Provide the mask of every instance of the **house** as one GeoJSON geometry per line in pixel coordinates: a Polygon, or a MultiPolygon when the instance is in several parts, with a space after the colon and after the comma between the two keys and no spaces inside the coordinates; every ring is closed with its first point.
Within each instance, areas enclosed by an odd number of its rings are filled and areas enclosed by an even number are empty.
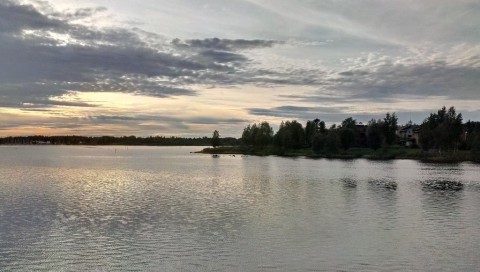
{"type": "Polygon", "coordinates": [[[415,145],[419,145],[419,135],[421,127],[418,125],[414,124],[413,125],[411,121],[406,124],[406,125],[399,128],[397,132],[397,136],[399,137],[399,141],[401,145],[404,145],[408,147],[415,145]]]}

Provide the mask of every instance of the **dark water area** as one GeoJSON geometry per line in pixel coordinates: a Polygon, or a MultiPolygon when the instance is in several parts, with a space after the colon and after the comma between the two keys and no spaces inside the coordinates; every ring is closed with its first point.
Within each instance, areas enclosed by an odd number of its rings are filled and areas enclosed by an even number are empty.
{"type": "Polygon", "coordinates": [[[205,154],[190,154],[201,147],[125,147],[119,146],[97,147],[73,146],[0,146],[0,271],[480,271],[480,166],[471,163],[449,164],[430,164],[407,160],[381,161],[312,159],[221,155],[218,159],[205,154]]]}

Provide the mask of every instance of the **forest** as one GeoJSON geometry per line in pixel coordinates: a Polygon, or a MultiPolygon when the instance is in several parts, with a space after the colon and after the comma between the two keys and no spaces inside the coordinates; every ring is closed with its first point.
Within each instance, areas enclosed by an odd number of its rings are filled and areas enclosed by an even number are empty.
{"type": "MultiPolygon", "coordinates": [[[[155,146],[210,146],[213,138],[210,137],[188,138],[176,137],[152,136],[148,137],[124,136],[119,137],[109,136],[100,136],[96,137],[82,136],[45,136],[37,135],[35,136],[24,136],[0,138],[0,144],[44,144],[67,145],[132,145],[155,146]]],[[[221,140],[226,145],[237,145],[241,142],[237,139],[228,137],[221,140]]]]}
{"type": "MultiPolygon", "coordinates": [[[[244,153],[268,155],[272,154],[279,155],[295,154],[325,157],[360,157],[364,155],[381,159],[410,157],[439,158],[451,160],[467,160],[480,161],[480,122],[472,121],[463,122],[462,113],[457,113],[453,106],[448,109],[444,106],[435,113],[431,113],[420,125],[410,123],[403,126],[398,125],[398,118],[395,113],[387,113],[383,119],[372,119],[366,124],[360,123],[352,117],[347,118],[338,125],[334,124],[327,128],[325,122],[318,118],[312,120],[308,120],[304,126],[296,120],[282,121],[276,134],[268,122],[253,123],[244,128],[240,139],[243,146],[238,152],[244,153]]],[[[206,152],[216,152],[207,148],[206,152]]]]}

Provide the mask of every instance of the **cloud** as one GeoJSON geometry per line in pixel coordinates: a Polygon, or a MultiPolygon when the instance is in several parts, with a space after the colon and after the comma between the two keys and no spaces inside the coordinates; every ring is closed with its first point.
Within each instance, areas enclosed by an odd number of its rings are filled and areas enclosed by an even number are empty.
{"type": "MultiPolygon", "coordinates": [[[[351,0],[338,1],[334,0],[312,1],[299,1],[279,0],[274,2],[258,0],[248,0],[256,5],[286,19],[292,24],[298,25],[309,30],[302,35],[316,35],[321,34],[330,36],[334,39],[342,39],[352,37],[358,37],[362,39],[400,45],[413,45],[426,42],[445,43],[460,40],[476,43],[480,41],[479,29],[480,19],[477,15],[480,10],[480,4],[475,0],[459,0],[454,2],[449,0],[427,1],[400,1],[396,2],[377,0],[372,0],[367,2],[351,0]]],[[[285,25],[286,29],[290,25],[285,25]]]]}
{"type": "Polygon", "coordinates": [[[426,106],[430,100],[445,104],[455,101],[457,107],[461,109],[463,104],[466,110],[473,118],[479,114],[471,109],[470,103],[480,102],[480,94],[477,89],[480,84],[480,77],[479,52],[478,47],[464,45],[446,52],[417,55],[413,53],[400,57],[396,57],[380,54],[371,54],[346,61],[345,70],[325,72],[312,87],[321,86],[316,90],[306,93],[278,95],[279,100],[288,103],[297,103],[303,106],[282,106],[271,108],[248,108],[249,113],[253,115],[287,118],[310,119],[320,116],[326,121],[337,122],[351,115],[366,122],[372,118],[379,118],[388,111],[395,111],[400,114],[404,114],[402,121],[406,122],[410,118],[419,123],[433,110],[440,108],[442,104],[426,106]],[[334,111],[329,105],[335,105],[334,111]],[[326,107],[318,107],[320,103],[326,107]],[[451,57],[456,54],[456,58],[451,57]],[[410,105],[405,101],[410,101],[410,105]]]}
{"type": "Polygon", "coordinates": [[[344,107],[339,108],[319,107],[302,107],[282,106],[268,109],[262,108],[255,108],[249,109],[249,113],[256,116],[281,118],[284,120],[296,120],[303,122],[317,118],[328,123],[338,123],[347,118],[352,117],[359,122],[367,122],[373,118],[376,119],[384,117],[384,114],[374,113],[355,113],[349,112],[348,108],[344,107]]]}
{"type": "Polygon", "coordinates": [[[224,118],[204,117],[195,117],[193,118],[188,118],[184,120],[185,123],[194,124],[205,124],[209,125],[228,124],[242,124],[246,122],[246,120],[245,119],[235,118],[224,118]]]}
{"type": "Polygon", "coordinates": [[[181,118],[169,116],[147,115],[143,114],[127,115],[109,115],[101,114],[99,115],[92,115],[87,118],[90,120],[98,120],[102,122],[106,121],[109,122],[114,122],[121,121],[119,122],[130,121],[147,121],[170,122],[175,122],[187,124],[213,124],[230,123],[228,124],[243,123],[247,121],[239,118],[234,118],[212,117],[205,116],[191,117],[181,118]]]}
{"type": "MultiPolygon", "coordinates": [[[[144,86],[147,93],[162,96],[192,94],[193,91],[179,87],[160,85],[156,88],[152,88],[152,77],[164,76],[169,77],[177,77],[182,75],[181,69],[195,70],[204,69],[202,65],[170,54],[159,52],[152,48],[146,47],[134,33],[123,30],[110,29],[95,31],[82,26],[72,25],[65,21],[50,18],[36,10],[33,6],[25,5],[18,5],[13,2],[0,3],[0,12],[2,20],[8,20],[8,24],[1,24],[0,35],[0,56],[4,62],[0,69],[1,91],[4,97],[8,97],[14,100],[26,95],[40,99],[72,90],[99,89],[104,85],[105,79],[109,79],[120,91],[141,92],[144,86]],[[129,74],[136,75],[135,80],[129,82],[123,77],[129,74]],[[67,35],[56,39],[55,35],[67,35]],[[134,89],[128,89],[129,85],[133,85],[134,89]],[[25,35],[25,31],[32,32],[25,35]]],[[[84,15],[91,13],[84,10],[78,11],[84,15]]]]}
{"type": "MultiPolygon", "coordinates": [[[[434,97],[453,100],[480,101],[480,95],[478,88],[480,81],[480,47],[465,44],[442,52],[417,52],[415,48],[409,48],[409,52],[401,56],[381,54],[381,52],[364,54],[360,57],[343,60],[343,69],[325,71],[320,75],[310,74],[313,83],[303,82],[307,85],[318,89],[307,93],[291,94],[278,96],[283,100],[315,104],[315,103],[343,105],[365,103],[372,104],[376,103],[387,104],[393,104],[408,100],[423,100],[434,97]]],[[[292,72],[288,79],[292,79],[297,73],[292,72]]],[[[308,71],[301,74],[306,75],[308,71]]]]}
{"type": "Polygon", "coordinates": [[[58,12],[54,12],[51,14],[57,17],[62,18],[66,20],[77,20],[87,18],[89,18],[100,13],[106,12],[108,8],[104,7],[96,7],[92,8],[80,8],[76,10],[72,11],[67,11],[62,13],[58,12]]]}
{"type": "MultiPolygon", "coordinates": [[[[175,39],[173,43],[163,40],[161,36],[151,34],[135,29],[110,28],[96,29],[72,22],[80,18],[84,18],[106,10],[102,7],[94,8],[86,8],[61,13],[56,11],[43,2],[42,11],[31,5],[22,5],[14,1],[0,2],[0,27],[0,56],[2,63],[0,70],[0,95],[4,98],[3,105],[22,106],[25,102],[39,104],[50,102],[49,97],[62,95],[70,91],[106,91],[127,92],[159,97],[190,95],[197,94],[190,86],[196,84],[243,84],[249,60],[245,54],[233,52],[239,50],[273,46],[276,41],[213,39],[180,41],[175,39]],[[147,36],[147,41],[142,40],[147,36]]],[[[257,79],[248,81],[260,83],[267,80],[257,79]]]]}
{"type": "Polygon", "coordinates": [[[476,60],[479,55],[472,55],[463,63],[458,62],[458,58],[455,62],[451,62],[445,57],[438,57],[431,59],[418,59],[414,60],[411,56],[401,59],[382,56],[370,59],[368,63],[357,64],[349,70],[338,73],[338,77],[329,80],[335,83],[335,88],[342,91],[348,92],[350,98],[378,100],[392,99],[391,100],[399,99],[403,97],[416,97],[443,96],[453,99],[480,99],[478,91],[478,87],[480,84],[480,66],[472,65],[471,60],[476,60]]]}
{"type": "Polygon", "coordinates": [[[192,39],[183,41],[177,38],[177,39],[172,40],[172,44],[178,47],[184,48],[187,47],[193,48],[214,50],[231,51],[250,49],[260,48],[271,47],[277,44],[284,44],[280,41],[270,40],[256,40],[234,39],[222,39],[218,38],[198,39],[192,39]]]}
{"type": "Polygon", "coordinates": [[[300,106],[284,105],[268,109],[269,108],[252,108],[248,109],[249,113],[253,115],[276,117],[278,117],[304,120],[317,118],[317,116],[323,116],[335,114],[342,114],[342,108],[325,107],[319,106],[312,107],[300,106]]]}
{"type": "MultiPolygon", "coordinates": [[[[78,18],[84,18],[106,10],[102,7],[94,8],[83,8],[75,11],[59,12],[44,4],[41,11],[30,5],[22,5],[11,1],[0,4],[0,14],[8,14],[8,26],[1,30],[0,56],[4,64],[0,70],[0,79],[2,83],[0,94],[13,105],[22,105],[26,101],[30,103],[44,103],[49,101],[49,97],[61,95],[70,91],[104,91],[127,92],[159,97],[165,97],[185,95],[197,95],[191,86],[200,84],[234,86],[250,84],[266,87],[293,85],[308,86],[326,86],[333,85],[346,90],[348,82],[352,82],[353,71],[345,71],[339,74],[340,78],[333,80],[328,78],[330,72],[319,69],[296,67],[281,69],[261,66],[250,56],[249,50],[267,49],[284,44],[282,41],[210,38],[212,39],[163,40],[163,37],[135,29],[110,28],[96,29],[72,22],[78,18]]],[[[368,71],[355,71],[356,80],[368,85],[360,76],[365,76],[368,71]]]]}
{"type": "MultiPolygon", "coordinates": [[[[108,115],[104,114],[96,115],[91,115],[85,118],[77,120],[78,124],[84,127],[95,126],[99,125],[104,126],[120,126],[124,129],[127,128],[138,136],[138,131],[146,135],[158,134],[160,131],[167,134],[174,130],[177,136],[182,135],[193,136],[196,128],[206,127],[210,130],[211,127],[225,126],[223,127],[243,125],[248,121],[240,118],[228,118],[203,116],[180,118],[172,116],[163,116],[143,114],[127,114],[125,113],[120,115],[108,115]]],[[[232,132],[237,133],[235,129],[232,132]]]]}
{"type": "Polygon", "coordinates": [[[240,62],[244,62],[248,60],[245,56],[238,54],[229,52],[214,50],[204,50],[206,51],[202,51],[199,55],[208,59],[215,62],[222,63],[240,62]]]}
{"type": "Polygon", "coordinates": [[[15,33],[20,31],[24,29],[51,29],[61,27],[63,26],[63,22],[55,19],[51,19],[47,17],[42,14],[31,5],[20,5],[13,1],[5,0],[0,3],[0,33],[15,33]]]}

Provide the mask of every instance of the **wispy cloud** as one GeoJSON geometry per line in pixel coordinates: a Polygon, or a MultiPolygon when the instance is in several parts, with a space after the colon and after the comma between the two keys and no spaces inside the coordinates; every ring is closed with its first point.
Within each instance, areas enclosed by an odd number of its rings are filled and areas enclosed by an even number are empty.
{"type": "Polygon", "coordinates": [[[280,44],[284,42],[269,40],[256,40],[234,39],[206,38],[208,39],[192,39],[183,41],[179,39],[174,39],[172,42],[173,45],[183,48],[188,47],[203,49],[217,50],[232,51],[246,49],[250,49],[267,47],[271,47],[276,44],[280,44]]]}

